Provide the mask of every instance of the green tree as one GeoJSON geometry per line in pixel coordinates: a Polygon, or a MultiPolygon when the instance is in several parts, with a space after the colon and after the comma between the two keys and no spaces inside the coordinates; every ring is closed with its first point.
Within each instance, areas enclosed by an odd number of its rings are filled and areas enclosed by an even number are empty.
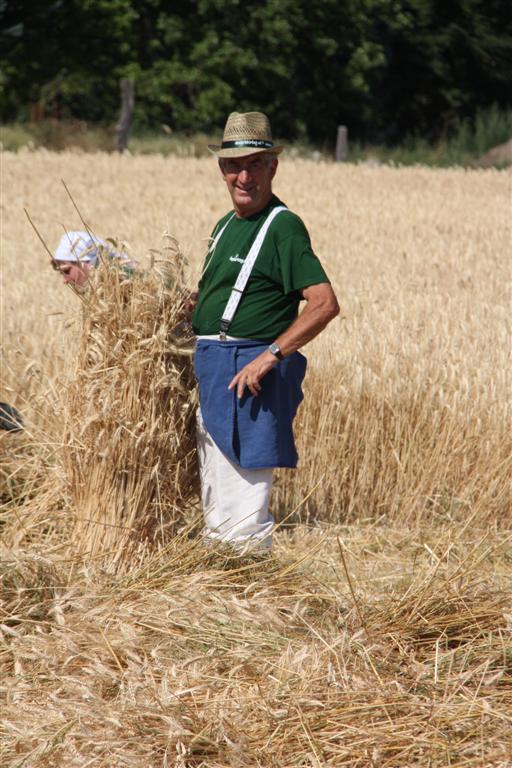
{"type": "Polygon", "coordinates": [[[49,109],[63,116],[74,116],[92,120],[110,119],[119,102],[115,86],[124,66],[130,59],[133,42],[133,14],[130,0],[60,0],[51,3],[40,0],[4,0],[0,5],[0,40],[4,53],[1,60],[2,76],[0,95],[0,114],[3,119],[24,118],[29,104],[42,101],[49,109]]]}
{"type": "Polygon", "coordinates": [[[269,0],[249,4],[233,0],[0,0],[0,115],[3,120],[26,119],[28,104],[43,101],[49,114],[113,123],[119,112],[119,77],[134,77],[136,88],[135,124],[153,129],[163,122],[180,131],[220,131],[229,110],[263,109],[271,117],[276,135],[286,138],[302,137],[318,142],[333,141],[337,124],[348,124],[352,138],[395,142],[414,132],[433,138],[462,118],[470,118],[488,104],[512,105],[512,4],[504,0],[269,0]]]}
{"type": "Polygon", "coordinates": [[[512,4],[498,0],[409,0],[399,3],[399,13],[377,17],[375,34],[384,43],[386,65],[371,74],[370,87],[375,97],[375,124],[379,138],[391,141],[402,139],[407,134],[420,133],[427,138],[436,138],[460,118],[474,117],[479,109],[495,104],[505,107],[512,105],[512,4]]]}

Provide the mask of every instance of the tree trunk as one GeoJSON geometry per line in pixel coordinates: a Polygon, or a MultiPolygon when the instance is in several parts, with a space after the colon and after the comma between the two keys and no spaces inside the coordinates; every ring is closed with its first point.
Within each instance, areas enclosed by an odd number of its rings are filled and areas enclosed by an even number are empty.
{"type": "Polygon", "coordinates": [[[336,162],[342,162],[347,160],[348,156],[348,130],[346,126],[338,126],[337,133],[337,137],[335,154],[335,158],[336,162]]]}
{"type": "Polygon", "coordinates": [[[127,148],[128,138],[128,134],[130,127],[134,105],[134,81],[123,77],[120,81],[121,99],[121,115],[118,123],[116,127],[116,150],[121,153],[127,148]]]}

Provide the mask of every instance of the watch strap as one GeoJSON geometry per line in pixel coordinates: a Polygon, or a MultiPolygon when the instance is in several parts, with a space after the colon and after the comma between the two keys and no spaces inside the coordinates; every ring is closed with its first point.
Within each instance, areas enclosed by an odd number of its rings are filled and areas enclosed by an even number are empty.
{"type": "Polygon", "coordinates": [[[284,357],[279,346],[276,342],[273,342],[268,348],[269,352],[275,356],[280,360],[284,360],[284,357]]]}

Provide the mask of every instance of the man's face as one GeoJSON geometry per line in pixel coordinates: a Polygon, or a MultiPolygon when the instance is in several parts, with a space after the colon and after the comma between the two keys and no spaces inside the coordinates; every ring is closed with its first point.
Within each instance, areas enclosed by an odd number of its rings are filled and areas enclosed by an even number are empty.
{"type": "Polygon", "coordinates": [[[272,194],[271,185],[278,163],[277,157],[264,153],[257,153],[241,158],[223,158],[220,163],[221,172],[226,183],[236,211],[240,216],[245,217],[255,214],[264,208],[269,201],[272,194]]]}
{"type": "Polygon", "coordinates": [[[77,288],[81,288],[87,281],[90,268],[90,264],[86,262],[79,263],[75,261],[53,261],[52,263],[54,268],[62,274],[65,284],[70,284],[77,288]]]}

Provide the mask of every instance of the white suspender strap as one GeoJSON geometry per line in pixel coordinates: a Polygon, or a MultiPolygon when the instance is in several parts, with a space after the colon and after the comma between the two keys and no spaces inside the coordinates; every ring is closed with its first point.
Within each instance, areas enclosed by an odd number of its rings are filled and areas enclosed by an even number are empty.
{"type": "MultiPolygon", "coordinates": [[[[269,227],[275,216],[283,211],[288,209],[284,206],[277,206],[270,212],[255,239],[245,259],[229,298],[223,313],[220,325],[220,339],[224,341],[228,330],[231,324],[248,281],[262,246],[269,227]]],[[[221,235],[224,228],[216,239],[221,235]]]]}

